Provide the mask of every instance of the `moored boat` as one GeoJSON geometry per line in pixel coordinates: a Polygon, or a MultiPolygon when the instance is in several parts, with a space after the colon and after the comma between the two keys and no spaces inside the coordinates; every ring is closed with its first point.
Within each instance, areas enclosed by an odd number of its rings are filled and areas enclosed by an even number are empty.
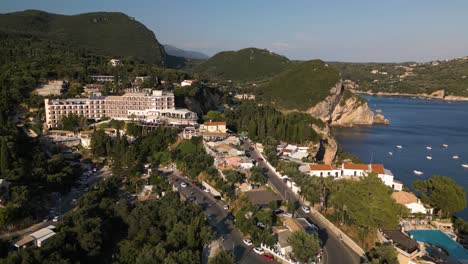
{"type": "Polygon", "coordinates": [[[452,159],[459,159],[459,156],[458,155],[454,155],[453,157],[452,155],[452,159]]]}
{"type": "Polygon", "coordinates": [[[422,175],[424,173],[422,171],[414,170],[414,172],[413,170],[414,174],[418,175],[422,175]]]}
{"type": "Polygon", "coordinates": [[[446,144],[442,144],[443,147],[448,148],[448,145],[446,144]]]}
{"type": "Polygon", "coordinates": [[[395,146],[400,149],[402,148],[404,148],[400,145],[395,146]]]}
{"type": "Polygon", "coordinates": [[[431,160],[432,160],[432,157],[430,156],[426,156],[426,159],[431,160]]]}
{"type": "Polygon", "coordinates": [[[468,164],[462,164],[461,166],[464,168],[468,168],[468,164]]]}
{"type": "Polygon", "coordinates": [[[426,146],[427,151],[428,150],[432,150],[432,147],[428,146],[426,146]]]}

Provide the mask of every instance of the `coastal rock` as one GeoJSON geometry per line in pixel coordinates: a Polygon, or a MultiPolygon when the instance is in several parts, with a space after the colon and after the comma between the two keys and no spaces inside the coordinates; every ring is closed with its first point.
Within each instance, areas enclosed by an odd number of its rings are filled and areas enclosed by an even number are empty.
{"type": "MultiPolygon", "coordinates": [[[[323,121],[332,125],[342,126],[363,125],[370,125],[374,124],[374,114],[368,105],[366,100],[352,93],[351,91],[343,89],[342,83],[341,82],[331,89],[330,94],[326,99],[308,110],[307,112],[313,116],[322,120],[323,121]]],[[[383,123],[386,119],[380,116],[375,120],[379,123],[383,123]]]]}

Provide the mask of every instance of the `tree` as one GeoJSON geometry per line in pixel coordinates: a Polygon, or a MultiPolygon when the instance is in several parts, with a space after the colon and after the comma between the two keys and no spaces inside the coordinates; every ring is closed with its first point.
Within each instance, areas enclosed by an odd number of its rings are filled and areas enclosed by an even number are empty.
{"type": "Polygon", "coordinates": [[[7,172],[8,172],[9,164],[8,159],[9,161],[8,153],[8,149],[7,145],[6,138],[2,137],[1,139],[0,137],[1,142],[0,157],[0,173],[2,176],[2,178],[6,178],[7,172]]]}
{"type": "Polygon", "coordinates": [[[67,116],[63,116],[61,120],[62,128],[65,130],[74,131],[80,127],[84,126],[85,125],[85,121],[84,117],[78,115],[73,113],[71,113],[67,116]]]}
{"type": "Polygon", "coordinates": [[[96,131],[95,130],[91,138],[91,146],[93,154],[101,157],[107,155],[111,153],[108,153],[109,149],[108,148],[111,143],[111,137],[106,134],[104,130],[100,129],[96,131]]]}
{"type": "Polygon", "coordinates": [[[321,246],[321,241],[316,233],[310,234],[303,230],[299,230],[292,233],[288,240],[292,248],[294,256],[296,257],[296,259],[304,263],[309,263],[315,260],[315,258],[318,253],[321,246]]]}
{"type": "Polygon", "coordinates": [[[452,178],[445,176],[434,176],[429,179],[425,180],[418,180],[414,181],[413,186],[416,190],[420,192],[422,200],[440,209],[440,216],[449,217],[452,213],[463,210],[467,206],[466,196],[466,192],[463,187],[457,184],[452,178]]]}
{"type": "Polygon", "coordinates": [[[203,115],[203,120],[207,121],[216,122],[221,121],[225,121],[226,119],[224,115],[220,112],[218,111],[210,110],[204,117],[203,115]]]}
{"type": "Polygon", "coordinates": [[[386,246],[382,245],[377,245],[370,251],[369,255],[372,264],[398,264],[399,262],[397,257],[397,253],[393,246],[391,245],[386,246]]]}
{"type": "Polygon", "coordinates": [[[221,251],[218,253],[213,257],[209,259],[208,264],[234,264],[234,258],[232,254],[225,251],[221,251]]]}

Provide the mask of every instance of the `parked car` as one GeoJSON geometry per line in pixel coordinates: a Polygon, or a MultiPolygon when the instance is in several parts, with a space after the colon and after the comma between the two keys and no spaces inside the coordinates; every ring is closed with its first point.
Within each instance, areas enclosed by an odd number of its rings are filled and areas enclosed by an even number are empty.
{"type": "Polygon", "coordinates": [[[183,182],[179,185],[183,188],[186,188],[187,186],[188,185],[184,182],[183,182]]]}
{"type": "Polygon", "coordinates": [[[264,254],[264,250],[260,247],[255,247],[253,250],[254,252],[260,255],[264,254]]]}
{"type": "Polygon", "coordinates": [[[206,188],[204,188],[203,191],[207,193],[210,193],[210,190],[206,188]]]}
{"type": "Polygon", "coordinates": [[[229,208],[229,206],[225,204],[223,207],[224,210],[228,210],[229,208]]]}
{"type": "Polygon", "coordinates": [[[290,213],[286,212],[282,214],[284,218],[285,217],[291,218],[294,216],[290,213]]]}
{"type": "Polygon", "coordinates": [[[193,202],[194,200],[195,202],[196,198],[195,196],[191,196],[187,199],[189,199],[189,201],[193,202]]]}
{"type": "Polygon", "coordinates": [[[268,262],[273,262],[274,258],[272,255],[268,254],[264,254],[263,257],[264,260],[268,262]]]}
{"type": "Polygon", "coordinates": [[[55,216],[52,221],[54,222],[58,222],[60,218],[59,216],[55,216]]]}
{"type": "Polygon", "coordinates": [[[311,212],[310,207],[306,206],[302,206],[302,211],[305,213],[310,213],[311,212]]]}
{"type": "Polygon", "coordinates": [[[245,239],[243,239],[244,244],[248,246],[251,246],[252,244],[252,240],[247,238],[245,239]]]}
{"type": "Polygon", "coordinates": [[[284,211],[280,209],[276,209],[272,212],[277,215],[284,213],[284,211]]]}

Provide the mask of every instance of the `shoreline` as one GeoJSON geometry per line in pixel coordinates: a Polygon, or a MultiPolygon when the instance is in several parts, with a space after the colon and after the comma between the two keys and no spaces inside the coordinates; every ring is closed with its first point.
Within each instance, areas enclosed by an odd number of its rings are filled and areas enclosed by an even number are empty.
{"type": "Polygon", "coordinates": [[[443,96],[445,97],[436,96],[425,94],[417,94],[399,93],[395,93],[379,92],[375,93],[366,91],[362,91],[352,90],[350,89],[353,93],[358,94],[362,94],[374,96],[391,97],[412,97],[421,99],[432,100],[438,100],[454,102],[466,102],[468,101],[468,97],[456,96],[443,96]]]}

